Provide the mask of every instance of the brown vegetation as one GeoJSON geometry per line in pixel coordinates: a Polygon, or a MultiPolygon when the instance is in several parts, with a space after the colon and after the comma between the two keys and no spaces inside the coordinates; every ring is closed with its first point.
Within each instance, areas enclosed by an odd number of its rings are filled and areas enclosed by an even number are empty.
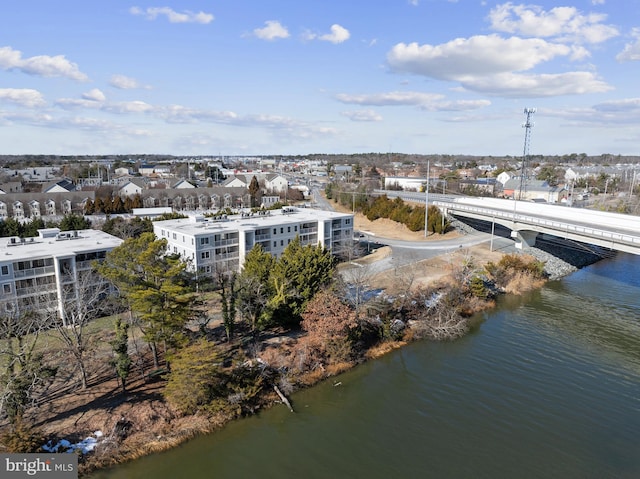
{"type": "MultiPolygon", "coordinates": [[[[500,253],[489,252],[486,245],[455,252],[368,278],[369,286],[385,288],[389,296],[377,301],[349,303],[336,287],[322,289],[305,304],[299,330],[280,329],[256,330],[257,321],[238,323],[234,337],[226,334],[221,318],[195,325],[186,335],[201,336],[170,356],[171,371],[157,370],[152,374],[139,366],[152,364],[153,354],[137,337],[131,338],[132,368],[125,392],[121,391],[116,375],[106,359],[113,353],[108,346],[115,336],[115,331],[101,333],[101,341],[91,357],[97,366],[86,372],[89,378],[87,390],[68,389],[66,382],[77,373],[68,365],[36,408],[30,408],[25,417],[35,428],[18,429],[3,442],[8,449],[32,448],[39,434],[48,438],[82,439],[96,430],[102,430],[109,439],[81,462],[82,472],[128,460],[171,447],[196,435],[212,431],[234,418],[279,401],[273,386],[286,395],[344,371],[363,361],[378,357],[417,339],[448,340],[462,336],[474,326],[469,319],[475,312],[491,306],[495,294],[500,291],[522,290],[541,280],[540,265],[528,257],[504,258],[500,253]]],[[[356,214],[355,227],[372,233],[400,235],[406,239],[424,235],[406,231],[396,225],[391,229],[387,219],[370,220],[356,214]]],[[[204,306],[209,318],[222,317],[204,306]]],[[[383,248],[374,254],[382,257],[387,249],[383,248]]],[[[61,361],[52,356],[50,361],[61,361]]]]}

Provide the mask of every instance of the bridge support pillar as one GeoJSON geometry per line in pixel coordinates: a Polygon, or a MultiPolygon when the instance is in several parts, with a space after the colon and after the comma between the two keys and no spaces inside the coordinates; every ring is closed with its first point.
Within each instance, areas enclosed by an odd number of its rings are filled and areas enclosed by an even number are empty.
{"type": "Polygon", "coordinates": [[[528,230],[515,231],[515,230],[511,232],[511,237],[515,239],[515,247],[518,249],[525,249],[534,246],[538,233],[539,232],[533,231],[526,231],[528,230]]]}

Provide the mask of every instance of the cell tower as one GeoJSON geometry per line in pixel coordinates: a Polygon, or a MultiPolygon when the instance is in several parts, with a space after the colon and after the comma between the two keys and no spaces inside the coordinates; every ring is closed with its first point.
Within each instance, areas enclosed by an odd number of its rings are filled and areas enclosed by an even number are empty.
{"type": "Polygon", "coordinates": [[[526,186],[528,177],[527,168],[527,164],[529,160],[529,152],[531,133],[531,129],[534,125],[531,121],[532,115],[536,112],[536,108],[525,108],[524,113],[526,116],[526,122],[522,125],[525,129],[525,134],[523,154],[521,170],[520,184],[519,199],[522,200],[523,196],[523,189],[526,194],[526,186]]]}

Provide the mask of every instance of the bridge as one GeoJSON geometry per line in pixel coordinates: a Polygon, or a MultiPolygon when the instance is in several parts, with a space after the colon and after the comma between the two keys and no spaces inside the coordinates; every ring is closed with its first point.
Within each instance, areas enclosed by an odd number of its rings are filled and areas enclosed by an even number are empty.
{"type": "MultiPolygon", "coordinates": [[[[446,215],[460,216],[502,225],[511,230],[511,236],[515,239],[517,248],[533,246],[537,236],[541,233],[565,239],[598,246],[609,249],[640,255],[640,217],[616,213],[550,204],[481,197],[470,197],[447,195],[440,195],[429,193],[429,203],[435,205],[446,215]]],[[[390,197],[399,196],[405,200],[424,203],[426,199],[425,193],[376,190],[375,194],[386,194],[390,197]]]]}

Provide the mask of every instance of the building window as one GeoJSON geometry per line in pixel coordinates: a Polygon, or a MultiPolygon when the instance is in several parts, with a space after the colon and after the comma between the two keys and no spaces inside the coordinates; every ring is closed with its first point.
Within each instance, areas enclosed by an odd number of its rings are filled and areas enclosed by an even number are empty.
{"type": "Polygon", "coordinates": [[[9,274],[9,270],[7,265],[3,265],[1,268],[1,274],[3,275],[7,275],[9,274]]]}
{"type": "Polygon", "coordinates": [[[273,243],[273,247],[277,247],[277,243],[275,240],[273,243]]]}
{"type": "Polygon", "coordinates": [[[201,259],[205,260],[206,259],[210,259],[210,252],[208,251],[203,251],[205,252],[201,252],[201,259]]]}
{"type": "Polygon", "coordinates": [[[292,232],[291,231],[291,227],[289,225],[288,227],[288,233],[292,232]]]}
{"type": "Polygon", "coordinates": [[[174,233],[172,234],[173,240],[176,240],[177,239],[177,235],[178,234],[174,233]]]}
{"type": "Polygon", "coordinates": [[[296,224],[294,227],[294,231],[297,232],[298,231],[298,227],[296,224]]]}
{"type": "Polygon", "coordinates": [[[9,284],[3,284],[3,293],[6,294],[11,294],[11,285],[9,284]]]}
{"type": "Polygon", "coordinates": [[[346,222],[344,223],[348,225],[351,224],[351,219],[347,219],[344,221],[346,222]]]}
{"type": "Polygon", "coordinates": [[[274,235],[277,234],[277,229],[275,228],[273,228],[273,233],[274,235]]]}
{"type": "Polygon", "coordinates": [[[282,240],[280,240],[280,245],[283,246],[284,245],[284,241],[282,240]]]}
{"type": "Polygon", "coordinates": [[[200,244],[202,245],[209,244],[209,237],[204,237],[200,238],[200,244]]]}
{"type": "Polygon", "coordinates": [[[284,229],[282,226],[280,229],[280,233],[283,234],[284,230],[284,229]]]}

